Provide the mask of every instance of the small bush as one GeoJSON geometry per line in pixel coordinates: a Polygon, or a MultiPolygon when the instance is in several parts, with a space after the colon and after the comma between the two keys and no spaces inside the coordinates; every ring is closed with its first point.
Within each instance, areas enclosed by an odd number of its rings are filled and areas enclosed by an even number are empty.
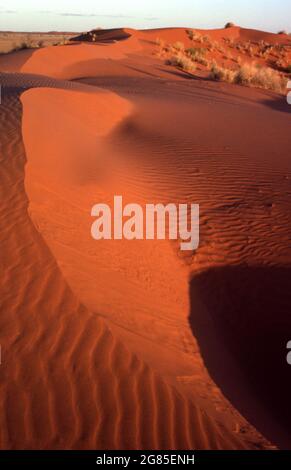
{"type": "Polygon", "coordinates": [[[187,72],[191,72],[191,71],[195,70],[195,66],[191,60],[187,57],[183,55],[177,55],[179,56],[174,56],[169,59],[166,60],[166,64],[176,66],[187,72]]]}
{"type": "Polygon", "coordinates": [[[241,85],[252,86],[275,91],[280,92],[284,91],[286,87],[286,80],[277,72],[269,68],[245,64],[239,67],[237,71],[232,70],[219,66],[215,63],[213,63],[210,74],[210,78],[220,81],[224,81],[241,85]]]}
{"type": "Polygon", "coordinates": [[[287,35],[288,34],[286,30],[282,30],[277,33],[280,35],[287,35]]]}
{"type": "MultiPolygon", "coordinates": [[[[70,44],[70,42],[64,35],[60,40],[58,44],[58,45],[63,46],[70,44]]],[[[92,33],[92,40],[94,36],[92,33]]]]}
{"type": "Polygon", "coordinates": [[[227,24],[226,22],[225,29],[231,28],[235,26],[235,24],[231,22],[228,22],[227,24]]]}
{"type": "Polygon", "coordinates": [[[204,57],[207,51],[207,49],[203,48],[197,48],[191,47],[186,50],[186,52],[189,56],[195,60],[198,57],[204,57]]]}
{"type": "Polygon", "coordinates": [[[194,39],[194,31],[192,30],[186,30],[186,32],[188,36],[191,41],[194,39]]]}
{"type": "Polygon", "coordinates": [[[218,81],[225,81],[231,83],[233,83],[235,75],[235,72],[229,69],[224,68],[219,66],[215,63],[213,63],[211,69],[210,74],[210,78],[211,78],[218,81]]]}
{"type": "Polygon", "coordinates": [[[196,62],[202,65],[207,66],[208,64],[208,60],[204,57],[207,51],[205,50],[207,49],[199,48],[190,48],[186,50],[186,54],[191,58],[191,60],[196,62]]]}
{"type": "Polygon", "coordinates": [[[282,91],[285,87],[285,79],[277,72],[269,68],[263,67],[259,67],[252,65],[245,65],[240,68],[236,74],[235,79],[235,83],[246,85],[252,85],[260,88],[267,89],[275,91],[282,91]]]}
{"type": "Polygon", "coordinates": [[[25,41],[23,41],[20,45],[16,47],[16,50],[22,50],[29,49],[31,46],[31,44],[25,41]]]}
{"type": "Polygon", "coordinates": [[[177,42],[172,45],[172,46],[175,50],[179,51],[183,51],[184,49],[184,44],[181,42],[177,42]]]}
{"type": "Polygon", "coordinates": [[[204,37],[198,32],[194,30],[192,30],[192,34],[191,35],[192,39],[191,40],[199,43],[203,43],[204,39],[204,37]]]}

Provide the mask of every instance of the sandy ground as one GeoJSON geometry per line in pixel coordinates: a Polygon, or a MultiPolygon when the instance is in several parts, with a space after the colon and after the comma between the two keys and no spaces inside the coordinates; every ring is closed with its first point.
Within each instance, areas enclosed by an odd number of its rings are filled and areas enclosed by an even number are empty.
{"type": "MultiPolygon", "coordinates": [[[[290,448],[289,401],[291,386],[290,370],[286,362],[286,343],[290,339],[291,275],[291,216],[290,109],[284,96],[260,90],[209,81],[203,70],[193,77],[165,64],[156,54],[156,36],[171,42],[188,40],[184,28],[153,31],[114,30],[100,33],[96,44],[85,39],[69,45],[21,51],[0,57],[2,100],[0,108],[1,206],[1,306],[0,329],[1,340],[0,393],[1,407],[0,448],[191,449],[237,449],[290,448]],[[201,244],[196,252],[181,253],[178,241],[95,241],[90,237],[91,209],[96,202],[112,204],[113,194],[122,194],[125,202],[185,202],[200,203],[201,244]]],[[[260,40],[279,43],[288,39],[255,31],[235,29],[208,32],[216,42],[231,34],[243,41],[260,40]]]]}

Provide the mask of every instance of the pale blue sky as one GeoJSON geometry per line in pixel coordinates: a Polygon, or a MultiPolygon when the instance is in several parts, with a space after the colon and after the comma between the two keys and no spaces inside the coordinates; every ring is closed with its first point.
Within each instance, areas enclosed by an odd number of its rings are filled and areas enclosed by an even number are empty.
{"type": "Polygon", "coordinates": [[[66,31],[85,31],[99,26],[103,28],[125,26],[139,28],[151,28],[167,26],[182,26],[208,28],[222,27],[228,20],[243,26],[267,30],[276,32],[282,29],[291,30],[291,0],[144,0],[82,0],[75,2],[71,0],[51,0],[47,1],[33,0],[0,0],[0,30],[35,31],[61,30],[66,31]]]}

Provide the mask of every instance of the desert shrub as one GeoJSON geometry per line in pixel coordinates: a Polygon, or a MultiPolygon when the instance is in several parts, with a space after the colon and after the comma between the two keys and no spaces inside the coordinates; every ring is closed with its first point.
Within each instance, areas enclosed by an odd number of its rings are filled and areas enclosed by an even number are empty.
{"type": "Polygon", "coordinates": [[[207,43],[211,42],[210,41],[210,37],[206,35],[202,37],[202,42],[207,43]]]}
{"type": "Polygon", "coordinates": [[[234,81],[239,84],[246,85],[250,85],[258,87],[275,91],[283,91],[286,85],[284,77],[283,77],[276,71],[266,67],[260,67],[253,65],[243,64],[236,73],[234,81]]]}
{"type": "Polygon", "coordinates": [[[280,35],[287,35],[288,34],[286,30],[282,30],[277,33],[280,35]]]}
{"type": "Polygon", "coordinates": [[[223,46],[219,45],[218,46],[217,48],[216,48],[219,53],[221,54],[225,54],[225,48],[223,46]]]}
{"type": "Polygon", "coordinates": [[[206,49],[202,48],[190,48],[185,51],[187,55],[191,58],[191,60],[196,62],[202,65],[207,66],[208,64],[208,60],[204,57],[207,51],[206,49]]]}
{"type": "Polygon", "coordinates": [[[254,56],[255,52],[254,46],[249,43],[247,45],[246,43],[246,47],[245,49],[248,54],[252,57],[254,56]]]}
{"type": "Polygon", "coordinates": [[[249,86],[253,86],[274,91],[281,92],[286,88],[286,79],[277,72],[269,68],[246,64],[240,66],[238,70],[234,71],[220,66],[213,62],[210,73],[210,78],[217,80],[249,86]]]}
{"type": "MultiPolygon", "coordinates": [[[[62,46],[70,44],[70,42],[64,35],[60,40],[58,44],[58,45],[62,46]]],[[[92,40],[94,36],[93,37],[94,32],[93,34],[92,32],[92,40]]]]}
{"type": "Polygon", "coordinates": [[[210,72],[210,78],[211,78],[218,81],[225,81],[231,83],[234,81],[235,73],[234,71],[220,66],[215,63],[213,63],[210,72]]]}
{"type": "Polygon", "coordinates": [[[192,56],[200,55],[204,56],[206,54],[207,50],[206,48],[196,47],[192,47],[185,50],[192,56]]]}
{"type": "Polygon", "coordinates": [[[283,53],[287,51],[285,45],[283,44],[276,44],[276,46],[275,47],[278,52],[279,53],[283,53]]]}
{"type": "Polygon", "coordinates": [[[175,50],[179,51],[183,51],[184,49],[184,44],[181,42],[177,42],[172,45],[172,46],[175,50]]]}
{"type": "Polygon", "coordinates": [[[227,24],[226,22],[225,29],[230,28],[235,26],[236,25],[232,22],[228,22],[227,24]]]}
{"type": "Polygon", "coordinates": [[[203,43],[203,37],[200,33],[193,30],[193,38],[192,40],[199,43],[203,43]]]}
{"type": "Polygon", "coordinates": [[[287,71],[286,64],[286,63],[283,58],[278,59],[277,61],[273,62],[273,66],[282,71],[287,71]]]}
{"type": "Polygon", "coordinates": [[[265,48],[266,44],[266,42],[264,40],[260,40],[258,44],[259,48],[265,48]]]}
{"type": "Polygon", "coordinates": [[[207,67],[209,65],[209,61],[206,58],[202,57],[197,57],[195,60],[195,62],[199,63],[199,64],[207,67]]]}
{"type": "Polygon", "coordinates": [[[15,48],[16,52],[18,50],[22,50],[29,49],[31,46],[29,42],[23,41],[20,45],[16,46],[16,50],[15,48]]]}
{"type": "Polygon", "coordinates": [[[195,35],[194,36],[194,31],[192,30],[186,30],[186,34],[187,34],[190,40],[193,40],[195,35]]]}
{"type": "Polygon", "coordinates": [[[194,70],[195,70],[195,66],[191,60],[187,56],[183,55],[176,55],[178,56],[174,56],[166,60],[166,64],[171,65],[177,66],[178,67],[185,71],[190,72],[194,70]]]}

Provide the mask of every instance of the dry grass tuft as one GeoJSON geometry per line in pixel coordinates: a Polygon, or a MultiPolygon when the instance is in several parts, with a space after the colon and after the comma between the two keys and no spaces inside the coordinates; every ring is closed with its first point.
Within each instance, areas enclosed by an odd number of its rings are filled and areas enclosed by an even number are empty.
{"type": "Polygon", "coordinates": [[[207,49],[203,48],[197,48],[191,47],[193,48],[189,48],[185,51],[188,57],[193,61],[205,66],[208,66],[209,64],[208,60],[205,57],[205,55],[207,51],[207,49]]]}
{"type": "Polygon", "coordinates": [[[245,65],[240,68],[236,74],[235,82],[239,84],[255,86],[261,88],[280,92],[284,90],[286,86],[286,81],[284,77],[274,70],[266,67],[260,67],[253,65],[245,65]]]}
{"type": "Polygon", "coordinates": [[[194,39],[195,34],[193,30],[186,30],[186,33],[191,41],[194,39]]]}
{"type": "Polygon", "coordinates": [[[178,41],[179,42],[177,42],[173,44],[172,45],[173,48],[178,51],[184,51],[185,47],[183,43],[178,41]]]}
{"type": "Polygon", "coordinates": [[[279,92],[283,92],[286,87],[286,79],[276,71],[266,67],[261,67],[254,65],[245,64],[239,67],[239,69],[235,71],[221,67],[216,64],[213,64],[211,69],[210,76],[213,79],[248,86],[252,86],[274,91],[279,92]]]}
{"type": "Polygon", "coordinates": [[[210,78],[219,81],[225,81],[233,84],[235,75],[236,72],[234,71],[218,65],[214,62],[211,67],[210,74],[210,78]]]}
{"type": "Polygon", "coordinates": [[[172,57],[166,60],[166,64],[176,66],[187,72],[191,72],[195,70],[195,65],[192,60],[183,54],[179,54],[177,55],[172,57]]]}

